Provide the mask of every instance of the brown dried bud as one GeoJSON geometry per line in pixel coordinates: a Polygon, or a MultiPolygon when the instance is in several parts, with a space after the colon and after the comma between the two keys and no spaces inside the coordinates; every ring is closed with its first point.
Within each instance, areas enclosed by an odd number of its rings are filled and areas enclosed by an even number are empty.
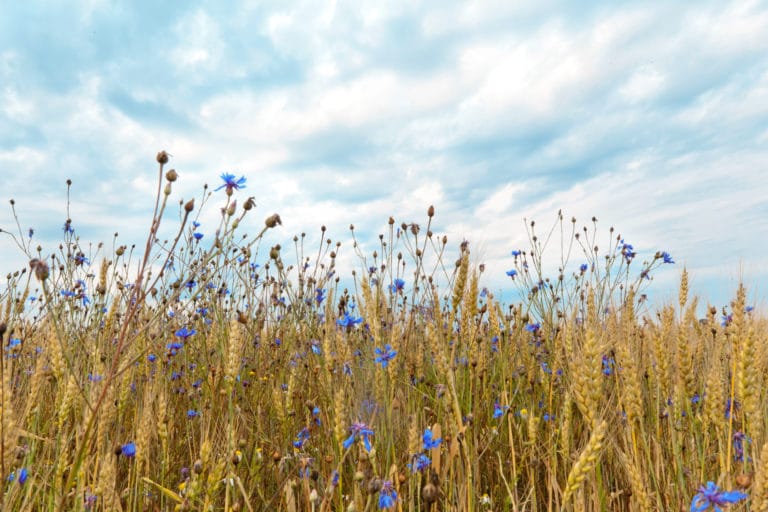
{"type": "Polygon", "coordinates": [[[116,251],[116,254],[118,257],[123,255],[126,249],[126,245],[122,245],[118,247],[116,251]]]}
{"type": "Polygon", "coordinates": [[[265,225],[269,228],[273,228],[277,225],[282,224],[281,219],[279,215],[275,213],[267,218],[265,221],[265,225]]]}
{"type": "Polygon", "coordinates": [[[410,226],[410,230],[413,235],[418,235],[420,228],[418,224],[414,223],[413,222],[410,226]]]}
{"type": "Polygon", "coordinates": [[[201,474],[203,470],[203,463],[201,459],[198,459],[194,462],[193,467],[193,472],[196,474],[201,474]]]}
{"type": "Polygon", "coordinates": [[[226,212],[229,217],[233,216],[236,210],[237,203],[236,199],[232,201],[232,202],[227,209],[226,212]]]}
{"type": "Polygon", "coordinates": [[[431,218],[434,216],[435,212],[434,206],[432,205],[430,205],[427,212],[428,217],[431,218]]]}
{"type": "Polygon", "coordinates": [[[388,223],[390,226],[394,224],[395,222],[395,221],[393,217],[389,217],[388,223]]]}
{"type": "Polygon", "coordinates": [[[194,209],[194,198],[185,203],[184,208],[185,212],[192,212],[194,209]]]}
{"type": "Polygon", "coordinates": [[[48,278],[50,274],[48,266],[45,262],[39,259],[35,258],[29,261],[30,268],[34,273],[36,278],[40,281],[44,281],[48,278]]]}
{"type": "Polygon", "coordinates": [[[747,473],[742,473],[737,476],[735,480],[737,487],[742,489],[746,489],[750,487],[752,483],[753,478],[751,474],[747,473]]]}
{"type": "Polygon", "coordinates": [[[254,197],[249,197],[246,201],[242,208],[246,211],[252,210],[251,209],[256,206],[255,199],[254,197]]]}
{"type": "Polygon", "coordinates": [[[162,165],[166,164],[169,160],[169,156],[165,150],[158,152],[156,158],[157,162],[161,164],[162,165]]]}
{"type": "Polygon", "coordinates": [[[178,174],[176,170],[174,169],[170,169],[170,170],[166,172],[165,176],[168,182],[174,182],[178,179],[178,174]]]}
{"type": "Polygon", "coordinates": [[[380,491],[382,487],[382,480],[378,478],[373,478],[368,482],[367,489],[368,494],[374,494],[380,491]]]}
{"type": "Polygon", "coordinates": [[[426,503],[430,504],[436,502],[438,495],[438,490],[436,486],[431,483],[427,483],[422,489],[422,497],[426,503]]]}

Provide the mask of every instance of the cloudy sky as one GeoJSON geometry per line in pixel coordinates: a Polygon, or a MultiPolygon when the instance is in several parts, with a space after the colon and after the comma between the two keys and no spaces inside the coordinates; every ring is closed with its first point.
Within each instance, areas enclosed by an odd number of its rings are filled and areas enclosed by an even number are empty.
{"type": "MultiPolygon", "coordinates": [[[[78,2],[16,2],[6,6],[0,20],[0,181],[4,199],[15,198],[23,228],[35,227],[37,240],[52,251],[60,238],[65,211],[65,179],[72,178],[72,220],[82,240],[109,241],[116,230],[125,243],[142,241],[151,213],[156,151],[166,149],[180,175],[174,198],[198,196],[203,183],[218,185],[222,171],[243,175],[258,205],[252,231],[273,211],[285,220],[276,237],[287,241],[302,230],[312,234],[325,223],[332,237],[347,244],[350,222],[371,247],[391,214],[399,221],[424,223],[427,205],[436,205],[435,231],[448,234],[455,245],[465,237],[488,268],[486,284],[496,290],[506,286],[511,250],[525,247],[524,217],[550,226],[558,210],[582,223],[595,215],[604,230],[613,225],[645,258],[659,249],[669,251],[678,263],[659,272],[649,294],[660,301],[670,299],[683,264],[690,270],[693,290],[716,304],[726,304],[740,276],[750,284],[752,300],[765,302],[768,261],[768,5],[759,1],[644,2],[472,1],[302,1],[126,2],[94,0],[78,2]]],[[[7,236],[0,239],[0,256],[8,267],[24,262],[7,236]]],[[[0,228],[14,227],[9,208],[0,208],[0,228]]]]}

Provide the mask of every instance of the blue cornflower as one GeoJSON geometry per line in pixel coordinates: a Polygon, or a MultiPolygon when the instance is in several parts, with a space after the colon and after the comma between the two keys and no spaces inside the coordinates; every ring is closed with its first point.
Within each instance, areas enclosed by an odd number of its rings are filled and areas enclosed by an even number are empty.
{"type": "Polygon", "coordinates": [[[234,174],[226,173],[221,174],[221,179],[225,182],[214,191],[222,190],[220,189],[225,188],[228,195],[231,195],[233,190],[245,188],[246,178],[242,176],[238,179],[236,179],[234,174]]]}
{"type": "Polygon", "coordinates": [[[192,222],[193,230],[199,228],[201,224],[199,222],[195,221],[192,222]]]}
{"type": "Polygon", "coordinates": [[[663,263],[668,264],[673,264],[675,263],[671,256],[668,252],[664,251],[660,255],[663,259],[663,263]]]}
{"type": "Polygon", "coordinates": [[[633,245],[625,242],[624,239],[620,239],[621,249],[621,253],[625,259],[628,264],[633,260],[637,253],[634,250],[633,245]]]}
{"type": "Polygon", "coordinates": [[[530,332],[534,332],[538,331],[541,327],[540,323],[533,323],[531,324],[527,324],[525,327],[526,330],[530,332]]]}
{"type": "Polygon", "coordinates": [[[431,466],[431,460],[426,454],[421,454],[417,456],[416,455],[413,463],[408,465],[412,470],[413,473],[419,472],[423,472],[431,466]]]}
{"type": "Polygon", "coordinates": [[[396,293],[402,291],[405,285],[405,281],[403,279],[397,278],[396,278],[393,283],[394,284],[390,285],[390,290],[392,293],[396,293]]]}
{"type": "Polygon", "coordinates": [[[581,273],[585,273],[588,269],[588,265],[586,263],[582,263],[579,268],[581,273]]]}
{"type": "Polygon", "coordinates": [[[200,416],[200,413],[197,411],[193,409],[189,409],[187,412],[187,417],[190,419],[200,416]]]}
{"type": "Polygon", "coordinates": [[[710,481],[704,486],[701,486],[691,502],[690,512],[701,512],[707,510],[711,507],[718,512],[722,512],[721,505],[725,505],[735,503],[747,498],[747,494],[740,491],[722,491],[714,482],[710,481]]]}
{"type": "Polygon", "coordinates": [[[516,257],[521,255],[522,253],[522,251],[520,250],[513,250],[511,253],[511,255],[516,257]]]}
{"type": "Polygon", "coordinates": [[[393,484],[390,480],[385,480],[382,484],[382,486],[379,492],[379,500],[378,505],[379,509],[387,509],[394,508],[397,500],[398,496],[393,484]]]}
{"type": "Polygon", "coordinates": [[[90,265],[90,260],[81,253],[79,253],[72,257],[72,258],[75,262],[76,265],[81,265],[83,264],[90,265]]]}
{"type": "Polygon", "coordinates": [[[506,275],[514,279],[514,278],[517,274],[517,272],[515,269],[511,269],[511,270],[506,271],[506,275]]]}
{"type": "Polygon", "coordinates": [[[381,364],[382,368],[386,368],[390,360],[396,357],[397,351],[392,350],[391,344],[387,344],[384,349],[379,348],[375,348],[375,353],[379,356],[375,358],[375,362],[381,364]]]}
{"type": "Polygon", "coordinates": [[[186,339],[190,337],[195,334],[196,334],[196,330],[194,329],[187,329],[187,327],[183,327],[175,332],[175,336],[179,337],[183,339],[186,339]]]}
{"type": "Polygon", "coordinates": [[[345,313],[343,318],[337,320],[337,324],[342,327],[350,328],[355,326],[363,321],[363,317],[358,317],[356,318],[348,313],[345,313]]]}
{"type": "Polygon", "coordinates": [[[369,437],[374,434],[374,431],[363,422],[354,422],[349,428],[351,434],[348,438],[344,440],[343,445],[344,449],[348,449],[354,442],[358,438],[362,439],[365,448],[367,452],[370,452],[371,448],[369,437]]]}
{"type": "Polygon", "coordinates": [[[497,400],[494,404],[494,409],[493,418],[499,418],[503,416],[505,412],[509,409],[509,405],[502,406],[497,400]]]}
{"type": "Polygon", "coordinates": [[[316,291],[315,300],[319,306],[325,299],[326,297],[326,291],[325,289],[318,288],[316,291]]]}
{"type": "Polygon", "coordinates": [[[442,443],[442,438],[433,439],[433,434],[430,428],[426,428],[423,434],[423,449],[426,450],[432,449],[437,447],[442,443]]]}
{"type": "Polygon", "coordinates": [[[134,442],[130,442],[123,445],[122,444],[121,451],[122,455],[127,456],[125,457],[131,458],[135,456],[136,454],[136,446],[134,442]]]}
{"type": "Polygon", "coordinates": [[[310,434],[309,430],[305,427],[298,433],[296,437],[296,441],[293,442],[293,446],[297,449],[301,449],[306,441],[310,438],[310,434]]]}
{"type": "Polygon", "coordinates": [[[199,241],[200,240],[204,237],[204,234],[199,232],[195,232],[193,235],[194,238],[199,241]]]}
{"type": "Polygon", "coordinates": [[[30,239],[32,238],[34,234],[34,230],[33,228],[29,228],[28,231],[28,236],[30,239]]]}
{"type": "Polygon", "coordinates": [[[193,280],[189,280],[185,285],[190,290],[195,287],[197,283],[193,280]]]}
{"type": "Polygon", "coordinates": [[[71,224],[71,220],[68,219],[65,223],[63,227],[63,230],[65,234],[72,234],[74,233],[74,229],[73,229],[71,224]]]}
{"type": "Polygon", "coordinates": [[[602,373],[607,376],[610,376],[613,372],[615,365],[615,360],[606,355],[602,355],[602,367],[603,365],[602,373]]]}
{"type": "Polygon", "coordinates": [[[151,362],[155,362],[156,360],[156,355],[150,353],[147,357],[148,361],[151,362]]]}

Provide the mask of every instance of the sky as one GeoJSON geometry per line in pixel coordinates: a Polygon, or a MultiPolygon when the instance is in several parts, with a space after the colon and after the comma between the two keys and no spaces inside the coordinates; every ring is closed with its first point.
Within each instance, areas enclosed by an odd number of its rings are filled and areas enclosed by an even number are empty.
{"type": "MultiPolygon", "coordinates": [[[[768,268],[768,6],[765,2],[567,1],[309,1],[121,2],[91,0],[78,2],[16,2],[6,5],[0,20],[0,187],[6,200],[13,198],[22,228],[32,227],[45,252],[56,250],[66,214],[66,178],[72,179],[71,217],[81,241],[110,242],[114,231],[128,244],[145,240],[154,202],[157,150],[167,150],[180,177],[174,185],[174,199],[199,198],[204,182],[217,187],[224,171],[248,178],[242,198],[253,195],[258,206],[245,227],[257,232],[266,216],[278,212],[284,223],[269,236],[288,243],[298,233],[318,234],[321,223],[351,256],[350,222],[365,250],[373,250],[391,215],[399,222],[426,224],[426,207],[435,205],[434,232],[447,234],[452,248],[468,239],[474,259],[487,265],[483,284],[505,296],[512,250],[527,248],[524,218],[549,227],[559,211],[582,225],[595,215],[604,233],[611,225],[645,258],[666,249],[677,263],[659,270],[647,294],[658,303],[673,301],[683,266],[689,270],[692,291],[713,304],[726,305],[742,278],[756,307],[765,304],[768,268]]],[[[0,258],[7,272],[27,262],[7,236],[0,238],[0,258]]],[[[0,208],[0,229],[13,229],[15,221],[7,204],[0,208]]],[[[207,225],[216,221],[215,195],[207,225]]]]}

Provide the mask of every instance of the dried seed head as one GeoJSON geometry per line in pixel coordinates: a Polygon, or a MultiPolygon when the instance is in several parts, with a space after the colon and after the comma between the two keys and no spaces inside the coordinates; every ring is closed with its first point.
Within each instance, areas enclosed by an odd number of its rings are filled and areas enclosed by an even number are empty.
{"type": "Polygon", "coordinates": [[[44,281],[48,278],[50,274],[48,266],[44,261],[37,258],[30,260],[30,268],[34,273],[36,278],[40,281],[44,281]]]}
{"type": "Polygon", "coordinates": [[[425,485],[422,489],[422,497],[425,502],[430,504],[436,501],[438,496],[438,490],[436,486],[430,482],[425,485]]]}
{"type": "Polygon", "coordinates": [[[245,211],[248,211],[252,209],[252,208],[256,206],[255,199],[254,197],[249,197],[246,201],[243,207],[245,211]]]}
{"type": "Polygon", "coordinates": [[[277,225],[282,224],[281,219],[279,215],[275,213],[267,218],[265,221],[265,225],[269,228],[273,228],[277,225]]]}
{"type": "Polygon", "coordinates": [[[428,217],[431,218],[434,216],[435,212],[434,206],[432,205],[430,205],[427,212],[428,217]]]}
{"type": "Polygon", "coordinates": [[[185,203],[184,208],[185,212],[192,212],[194,208],[194,198],[185,203]]]}
{"type": "Polygon", "coordinates": [[[168,182],[174,182],[178,179],[178,174],[176,170],[174,169],[170,169],[170,170],[166,172],[165,176],[168,182]]]}
{"type": "Polygon", "coordinates": [[[166,164],[169,160],[169,156],[165,150],[158,152],[156,158],[157,162],[161,164],[162,165],[166,164]]]}

